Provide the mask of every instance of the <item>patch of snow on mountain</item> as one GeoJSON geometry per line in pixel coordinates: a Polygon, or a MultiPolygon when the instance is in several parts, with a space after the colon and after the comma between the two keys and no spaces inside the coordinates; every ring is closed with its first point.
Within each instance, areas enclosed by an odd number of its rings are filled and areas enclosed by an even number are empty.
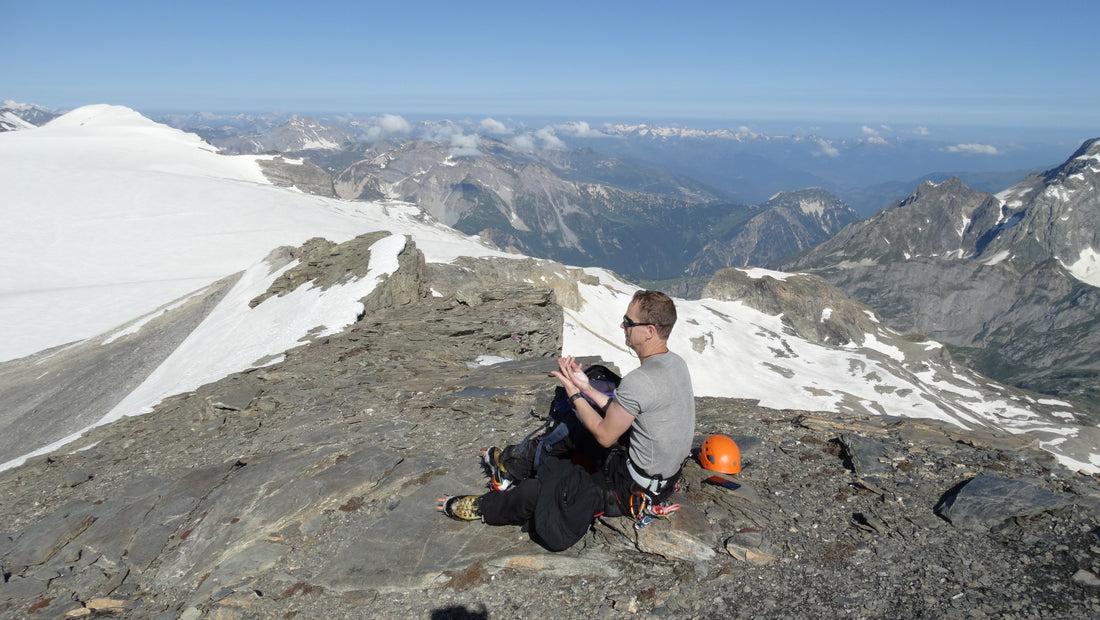
{"type": "Polygon", "coordinates": [[[383,277],[397,270],[397,255],[404,249],[406,242],[403,235],[392,235],[373,243],[368,275],[344,284],[323,289],[305,284],[285,295],[269,297],[254,308],[248,308],[250,300],[264,293],[280,275],[297,264],[293,262],[273,273],[265,260],[247,269],[241,279],[196,330],[136,389],[110,412],[102,423],[106,423],[124,416],[146,413],[164,397],[188,391],[243,369],[277,361],[285,351],[305,343],[309,336],[320,337],[338,332],[356,320],[363,310],[360,300],[371,292],[383,277]]]}
{"type": "Polygon", "coordinates": [[[1000,202],[1002,207],[1001,212],[1001,217],[1004,218],[1006,211],[1004,207],[1008,207],[1008,210],[1013,210],[1022,207],[1028,195],[1037,189],[1034,187],[1029,187],[1021,184],[1009,188],[995,195],[1000,202]]]}
{"type": "Polygon", "coordinates": [[[996,265],[1010,257],[1011,253],[1007,250],[1001,250],[991,257],[983,263],[990,266],[996,265]]]}
{"type": "Polygon", "coordinates": [[[766,276],[778,280],[783,281],[794,274],[791,273],[775,271],[757,267],[751,267],[749,268],[743,268],[742,271],[751,278],[755,280],[759,280],[766,276]]]}
{"type": "MultiPolygon", "coordinates": [[[[984,406],[979,401],[964,409],[937,400],[936,390],[959,387],[942,383],[933,373],[904,377],[884,362],[902,357],[901,350],[872,338],[869,347],[854,349],[837,349],[786,336],[780,317],[766,315],[737,302],[706,300],[677,300],[678,320],[670,339],[670,347],[689,363],[696,395],[757,399],[762,406],[780,409],[789,408],[822,411],[860,411],[852,403],[859,403],[864,412],[876,410],[893,415],[939,419],[970,427],[984,426],[982,418],[970,410],[979,411],[984,406]],[[692,342],[721,343],[696,350],[692,342]]],[[[566,320],[563,336],[563,353],[579,356],[597,355],[627,372],[638,366],[637,359],[626,346],[620,320],[636,288],[600,270],[585,270],[600,279],[599,285],[578,284],[586,305],[579,311],[565,309],[566,320]]]]}
{"type": "Polygon", "coordinates": [[[819,200],[801,200],[800,205],[801,209],[804,214],[813,214],[819,217],[823,215],[826,206],[825,203],[819,200]]]}
{"type": "Polygon", "coordinates": [[[1063,262],[1063,266],[1077,279],[1093,286],[1100,287],[1100,256],[1095,249],[1090,247],[1082,250],[1076,261],[1067,265],[1063,262]]]}
{"type": "Polygon", "coordinates": [[[865,348],[877,351],[889,357],[898,361],[904,361],[905,357],[901,350],[880,340],[872,334],[866,334],[863,346],[865,348]]]}
{"type": "Polygon", "coordinates": [[[5,111],[0,114],[0,126],[6,131],[22,130],[35,128],[35,125],[31,124],[10,111],[5,111]]]}
{"type": "Polygon", "coordinates": [[[298,150],[340,150],[341,144],[335,141],[314,136],[312,139],[304,139],[298,150]]]}

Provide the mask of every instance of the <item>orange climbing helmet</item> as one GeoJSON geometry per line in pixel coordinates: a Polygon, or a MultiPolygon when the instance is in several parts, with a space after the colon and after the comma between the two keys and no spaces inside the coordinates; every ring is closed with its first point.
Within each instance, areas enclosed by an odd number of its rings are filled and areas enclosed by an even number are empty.
{"type": "Polygon", "coordinates": [[[699,451],[699,462],[704,469],[712,470],[725,474],[738,474],[741,470],[741,458],[740,451],[735,441],[726,435],[714,434],[704,440],[699,451]]]}

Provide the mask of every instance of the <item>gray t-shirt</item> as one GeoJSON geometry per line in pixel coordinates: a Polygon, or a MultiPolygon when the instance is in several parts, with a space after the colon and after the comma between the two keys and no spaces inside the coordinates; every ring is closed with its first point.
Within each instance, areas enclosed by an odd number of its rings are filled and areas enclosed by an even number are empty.
{"type": "Polygon", "coordinates": [[[694,433],[695,419],[694,397],[690,374],[686,362],[675,353],[669,352],[647,358],[642,365],[625,376],[615,393],[616,400],[635,418],[630,431],[629,457],[634,464],[653,476],[670,477],[678,471],[685,458],[689,456],[694,433]]]}

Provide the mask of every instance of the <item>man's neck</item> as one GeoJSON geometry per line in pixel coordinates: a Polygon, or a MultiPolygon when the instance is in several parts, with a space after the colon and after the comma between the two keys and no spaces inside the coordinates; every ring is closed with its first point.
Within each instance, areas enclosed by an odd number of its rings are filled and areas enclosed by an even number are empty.
{"type": "Polygon", "coordinates": [[[655,339],[646,343],[647,346],[641,347],[637,352],[641,364],[643,363],[648,359],[657,355],[660,355],[668,352],[667,342],[663,340],[659,340],[655,339]]]}

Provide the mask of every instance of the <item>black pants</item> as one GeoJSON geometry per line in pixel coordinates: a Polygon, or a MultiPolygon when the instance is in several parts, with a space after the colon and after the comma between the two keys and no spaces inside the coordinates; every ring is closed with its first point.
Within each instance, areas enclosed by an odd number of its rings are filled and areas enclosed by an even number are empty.
{"type": "MultiPolygon", "coordinates": [[[[479,503],[483,521],[491,525],[523,525],[529,522],[534,513],[541,489],[541,478],[530,477],[524,479],[506,491],[500,492],[493,491],[480,496],[479,503]]],[[[594,472],[593,481],[603,489],[607,500],[603,510],[608,516],[617,516],[629,513],[628,505],[631,492],[637,488],[630,477],[625,465],[625,450],[616,450],[604,456],[607,460],[600,464],[600,473],[594,472]]],[[[546,456],[544,460],[545,469],[558,472],[569,458],[546,456]]],[[[592,470],[590,460],[582,459],[586,468],[592,470]]]]}
{"type": "Polygon", "coordinates": [[[541,481],[536,478],[527,478],[511,488],[502,492],[491,491],[479,497],[479,506],[483,521],[490,525],[525,525],[532,519],[541,489],[541,481]]]}
{"type": "Polygon", "coordinates": [[[537,476],[520,481],[515,487],[502,492],[489,492],[479,497],[479,506],[483,522],[492,525],[526,525],[533,539],[551,551],[561,551],[570,547],[583,537],[596,517],[603,512],[607,495],[601,484],[602,477],[567,459],[548,457],[539,466],[537,476]]]}

